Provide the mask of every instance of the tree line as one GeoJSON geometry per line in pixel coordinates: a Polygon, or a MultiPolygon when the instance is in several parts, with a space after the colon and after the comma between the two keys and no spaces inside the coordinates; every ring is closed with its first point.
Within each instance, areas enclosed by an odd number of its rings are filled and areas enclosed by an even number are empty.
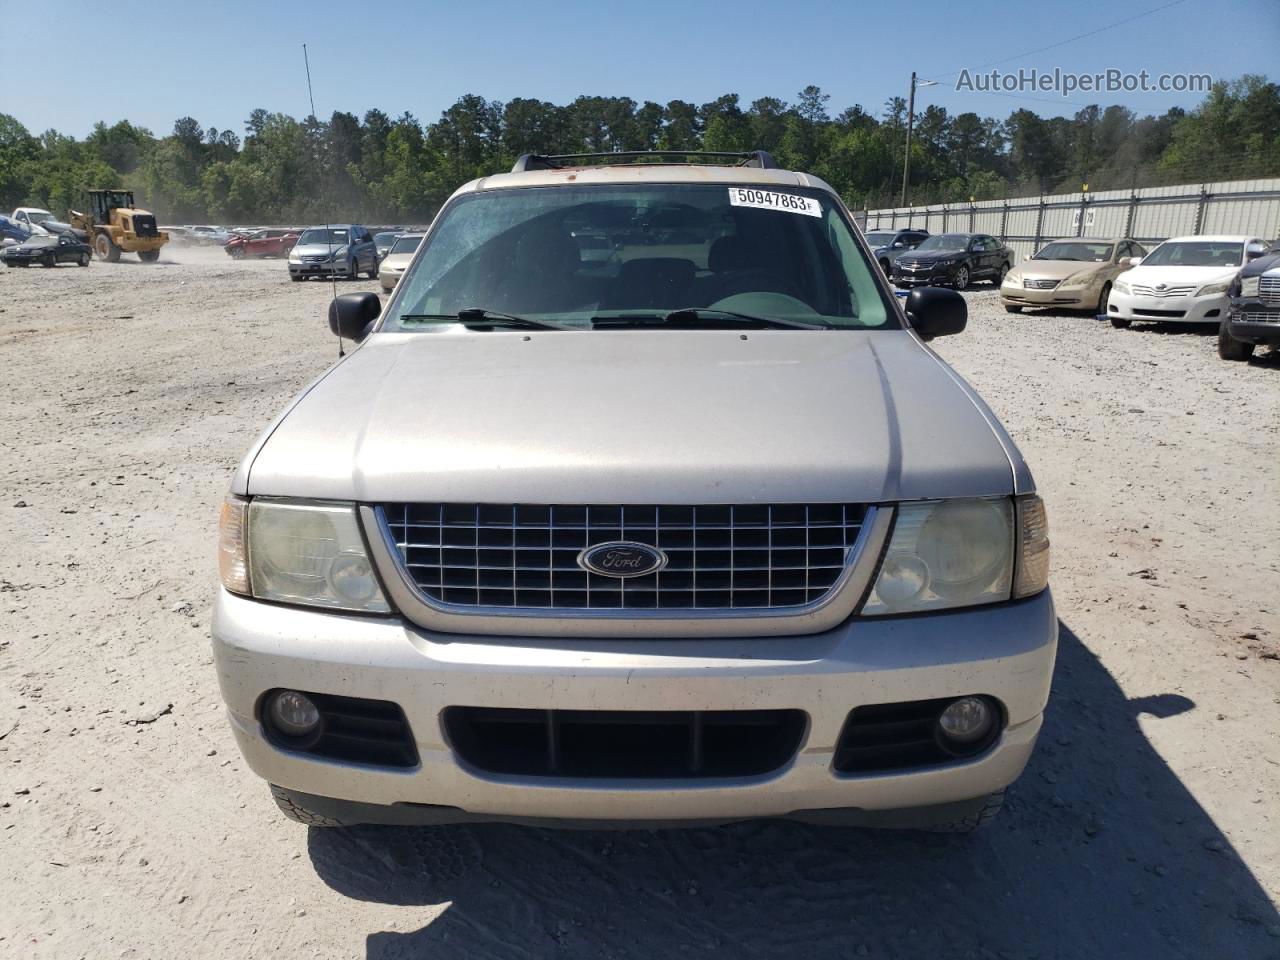
{"type": "MultiPolygon", "coordinates": [[[[13,117],[0,112],[0,208],[42,206],[60,215],[81,204],[87,188],[126,186],[164,222],[285,223],[332,219],[387,223],[427,221],[456,187],[473,178],[504,171],[521,155],[642,150],[770,151],[783,167],[809,171],[830,182],[853,208],[897,205],[906,143],[906,101],[891,97],[876,116],[857,104],[832,116],[829,93],[809,85],[791,101],[765,96],[745,105],[732,93],[700,105],[675,99],[665,104],[620,97],[581,96],[565,106],[521,97],[504,103],[467,93],[429,124],[407,112],[394,119],[376,108],[359,116],[337,111],[326,121],[254,109],[241,132],[202,127],[196,119],[183,116],[164,137],[126,121],[98,123],[84,140],[51,130],[34,135],[13,117]]],[[[1218,83],[1196,108],[1143,117],[1122,106],[1086,106],[1070,117],[1045,117],[1021,108],[1001,119],[929,105],[916,114],[911,140],[909,202],[926,203],[1074,191],[1087,182],[1092,190],[1280,174],[1280,86],[1256,74],[1218,83]]]]}

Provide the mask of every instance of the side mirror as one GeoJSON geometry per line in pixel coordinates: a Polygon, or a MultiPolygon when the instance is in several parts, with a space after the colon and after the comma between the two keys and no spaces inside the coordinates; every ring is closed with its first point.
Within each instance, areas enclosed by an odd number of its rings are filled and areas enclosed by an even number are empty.
{"type": "Polygon", "coordinates": [[[1144,258],[1135,256],[1128,258],[1125,262],[1128,267],[1135,267],[1140,265],[1144,258]]]}
{"type": "Polygon", "coordinates": [[[1268,249],[1265,244],[1254,242],[1248,244],[1245,249],[1246,259],[1251,261],[1264,255],[1268,249]]]}
{"type": "Polygon", "coordinates": [[[381,310],[381,302],[376,294],[369,292],[342,294],[331,302],[328,315],[330,329],[335,335],[360,343],[367,335],[369,326],[379,317],[381,310]]]}
{"type": "Polygon", "coordinates": [[[929,341],[937,337],[961,333],[965,329],[967,322],[967,305],[965,299],[956,291],[938,287],[917,287],[908,294],[904,308],[912,327],[923,340],[929,341]]]}

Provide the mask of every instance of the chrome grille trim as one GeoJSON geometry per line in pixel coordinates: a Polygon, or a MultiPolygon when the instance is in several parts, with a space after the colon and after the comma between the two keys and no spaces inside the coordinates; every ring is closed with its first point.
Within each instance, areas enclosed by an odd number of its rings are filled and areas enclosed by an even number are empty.
{"type": "Polygon", "coordinates": [[[1265,275],[1259,278],[1259,298],[1264,304],[1280,306],[1280,276],[1269,276],[1265,275]]]}
{"type": "Polygon", "coordinates": [[[1056,288],[1061,281],[1050,279],[1039,279],[1029,278],[1023,280],[1023,285],[1025,289],[1051,290],[1056,288]]]}
{"type": "Polygon", "coordinates": [[[1247,323],[1280,324],[1280,310],[1236,310],[1231,315],[1231,321],[1236,322],[1247,323]]]}
{"type": "Polygon", "coordinates": [[[1171,285],[1162,290],[1158,290],[1153,286],[1132,284],[1130,289],[1133,295],[1161,298],[1190,295],[1197,289],[1197,285],[1171,285]]]}
{"type": "Polygon", "coordinates": [[[853,614],[870,587],[892,524],[892,508],[866,506],[858,533],[834,584],[819,600],[800,606],[765,608],[575,608],[522,608],[450,604],[431,599],[420,589],[404,564],[384,508],[366,504],[358,507],[371,555],[385,590],[399,612],[411,622],[429,631],[500,636],[682,639],[688,637],[707,639],[810,634],[835,628],[853,614]]]}

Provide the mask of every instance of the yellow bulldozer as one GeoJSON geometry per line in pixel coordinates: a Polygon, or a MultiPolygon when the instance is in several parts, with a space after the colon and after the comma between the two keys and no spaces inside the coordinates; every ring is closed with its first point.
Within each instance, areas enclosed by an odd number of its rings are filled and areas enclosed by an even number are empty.
{"type": "Polygon", "coordinates": [[[151,263],[159,259],[160,249],[169,239],[168,234],[158,230],[155,216],[148,211],[135,207],[133,191],[125,190],[90,190],[88,212],[70,211],[69,222],[72,227],[83,232],[97,257],[108,262],[117,262],[122,252],[137,253],[142,262],[151,263]]]}

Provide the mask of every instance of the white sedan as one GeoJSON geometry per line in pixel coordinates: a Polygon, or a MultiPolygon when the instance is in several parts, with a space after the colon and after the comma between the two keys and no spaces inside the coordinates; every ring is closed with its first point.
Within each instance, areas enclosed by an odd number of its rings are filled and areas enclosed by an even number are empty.
{"type": "Polygon", "coordinates": [[[1239,269],[1267,248],[1260,239],[1246,236],[1188,236],[1168,239],[1116,279],[1106,311],[1113,326],[1126,328],[1134,321],[1197,323],[1217,323],[1228,311],[1227,287],[1239,269]]]}

